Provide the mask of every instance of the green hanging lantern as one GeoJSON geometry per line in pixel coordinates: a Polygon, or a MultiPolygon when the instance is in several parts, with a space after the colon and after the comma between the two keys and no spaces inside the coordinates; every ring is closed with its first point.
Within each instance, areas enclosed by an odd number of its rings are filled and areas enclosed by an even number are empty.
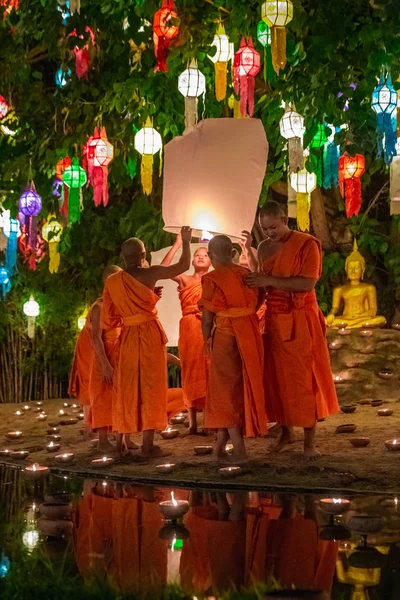
{"type": "MultiPolygon", "coordinates": [[[[85,170],[79,166],[78,160],[74,158],[71,165],[64,170],[62,178],[63,183],[69,188],[68,201],[68,219],[70,224],[77,222],[79,222],[81,209],[83,208],[82,189],[87,180],[87,175],[85,170]]],[[[62,199],[62,204],[65,201],[63,192],[62,199]]]]}
{"type": "Polygon", "coordinates": [[[315,134],[310,143],[310,147],[313,148],[320,148],[325,145],[328,141],[328,138],[325,132],[325,125],[323,124],[318,124],[317,132],[315,134]]]}
{"type": "Polygon", "coordinates": [[[309,147],[315,150],[315,152],[310,154],[308,161],[308,166],[312,172],[316,173],[317,179],[317,184],[321,186],[323,182],[323,158],[325,153],[324,150],[325,145],[328,143],[328,137],[325,131],[326,125],[324,124],[318,123],[317,130],[315,134],[311,140],[309,147]]]}
{"type": "Polygon", "coordinates": [[[262,20],[259,20],[257,27],[257,39],[264,49],[264,58],[263,65],[264,63],[263,72],[264,80],[267,81],[267,46],[270,54],[271,36],[271,31],[269,26],[262,20]]]}

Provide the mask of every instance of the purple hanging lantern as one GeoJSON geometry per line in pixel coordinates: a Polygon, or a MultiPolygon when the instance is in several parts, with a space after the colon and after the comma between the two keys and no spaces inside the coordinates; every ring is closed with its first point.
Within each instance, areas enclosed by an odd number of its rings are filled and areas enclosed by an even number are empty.
{"type": "Polygon", "coordinates": [[[37,216],[40,212],[42,207],[42,200],[40,196],[36,191],[33,180],[27,187],[19,199],[19,212],[22,218],[20,218],[20,222],[24,224],[27,238],[27,248],[35,248],[37,239],[37,216]]]}

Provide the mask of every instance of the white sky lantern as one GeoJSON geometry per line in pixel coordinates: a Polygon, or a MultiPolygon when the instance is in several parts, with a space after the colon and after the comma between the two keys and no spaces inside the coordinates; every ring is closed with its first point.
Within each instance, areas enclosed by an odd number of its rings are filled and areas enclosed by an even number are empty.
{"type": "Polygon", "coordinates": [[[221,119],[202,120],[194,129],[184,136],[175,138],[165,146],[163,201],[162,212],[166,231],[178,233],[183,225],[188,225],[193,228],[193,236],[201,239],[203,230],[213,234],[223,233],[234,239],[240,239],[242,229],[251,229],[254,222],[268,157],[268,144],[262,122],[258,119],[221,119]]]}
{"type": "Polygon", "coordinates": [[[304,119],[300,114],[288,107],[287,108],[280,121],[280,132],[283,137],[288,140],[289,170],[290,173],[294,173],[304,168],[303,145],[303,136],[305,132],[304,119]]]}
{"type": "Polygon", "coordinates": [[[309,214],[311,203],[311,193],[316,188],[317,182],[317,178],[315,173],[310,173],[305,169],[291,175],[291,186],[296,192],[297,214],[297,222],[298,226],[301,231],[308,231],[310,228],[310,221],[309,214]]]}
{"type": "Polygon", "coordinates": [[[206,82],[205,77],[198,68],[196,59],[192,59],[191,63],[186,70],[181,73],[178,79],[178,89],[185,99],[185,131],[187,131],[194,127],[197,123],[198,117],[197,113],[198,111],[198,97],[203,96],[203,103],[206,89],[206,82]]]}
{"type": "Polygon", "coordinates": [[[40,310],[39,304],[35,300],[31,294],[29,301],[25,302],[23,306],[23,310],[24,314],[28,317],[28,337],[33,340],[35,333],[35,318],[39,316],[40,310]]]}
{"type": "Polygon", "coordinates": [[[135,149],[142,155],[141,174],[142,187],[145,194],[150,195],[152,190],[153,162],[153,155],[162,150],[162,139],[160,134],[153,128],[151,119],[148,118],[144,127],[136,133],[134,140],[135,149]]]}

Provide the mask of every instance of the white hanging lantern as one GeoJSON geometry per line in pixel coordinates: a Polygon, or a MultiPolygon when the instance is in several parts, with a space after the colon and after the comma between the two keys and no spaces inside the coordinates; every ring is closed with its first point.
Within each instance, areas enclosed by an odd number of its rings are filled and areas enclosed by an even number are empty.
{"type": "Polygon", "coordinates": [[[182,72],[178,79],[178,89],[185,99],[185,131],[189,130],[197,124],[198,116],[197,114],[198,110],[197,108],[198,102],[197,98],[203,95],[204,98],[206,87],[206,81],[204,76],[198,68],[196,59],[192,59],[191,63],[186,70],[182,72]]]}
{"type": "Polygon", "coordinates": [[[293,17],[293,3],[289,0],[268,0],[261,5],[261,18],[271,29],[271,41],[272,61],[275,72],[279,75],[279,71],[285,68],[286,64],[286,27],[293,17]]]}
{"type": "Polygon", "coordinates": [[[317,178],[315,173],[310,173],[305,169],[291,175],[291,187],[296,191],[297,219],[298,226],[301,231],[308,231],[310,228],[310,221],[309,214],[311,203],[311,193],[316,188],[317,182],[317,178]]]}
{"type": "Polygon", "coordinates": [[[220,24],[212,42],[211,47],[215,47],[217,52],[212,56],[208,56],[215,66],[215,83],[216,99],[220,101],[224,100],[226,96],[227,86],[227,66],[229,61],[233,59],[234,53],[234,49],[232,50],[233,43],[231,44],[228,37],[225,32],[224,26],[220,24]]]}
{"type": "Polygon", "coordinates": [[[23,304],[23,310],[24,314],[28,317],[28,338],[33,339],[35,335],[35,321],[36,317],[38,317],[40,313],[40,309],[39,305],[31,294],[29,301],[23,304]]]}
{"type": "MultiPolygon", "coordinates": [[[[153,128],[151,119],[148,118],[144,127],[136,133],[134,140],[135,149],[142,155],[141,172],[141,180],[144,193],[150,196],[152,189],[153,163],[153,155],[162,150],[162,139],[160,134],[153,128]]],[[[160,172],[161,170],[161,161],[160,163],[160,172]]]]}
{"type": "Polygon", "coordinates": [[[289,108],[288,107],[280,121],[280,132],[283,137],[288,140],[289,172],[293,173],[304,168],[303,143],[303,136],[305,132],[304,119],[299,113],[289,108]]]}

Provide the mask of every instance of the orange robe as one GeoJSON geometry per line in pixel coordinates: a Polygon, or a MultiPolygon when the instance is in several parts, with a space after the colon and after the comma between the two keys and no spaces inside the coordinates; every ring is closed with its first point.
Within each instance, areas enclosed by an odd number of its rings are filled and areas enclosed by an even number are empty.
{"type": "MultiPolygon", "coordinates": [[[[331,370],[325,332],[325,321],[317,303],[315,291],[303,293],[290,293],[268,287],[264,342],[265,372],[265,387],[269,419],[285,426],[312,427],[316,421],[337,412],[339,408],[331,370]]],[[[319,241],[308,234],[293,231],[290,237],[281,250],[263,261],[262,270],[264,274],[276,277],[306,277],[316,279],[320,278],[322,269],[321,248],[319,241]]]]}
{"type": "Polygon", "coordinates": [[[90,392],[89,388],[91,367],[93,358],[94,350],[91,328],[91,309],[86,316],[86,322],[77,339],[72,367],[70,375],[68,394],[76,398],[82,405],[90,405],[90,392]]]}
{"type": "Polygon", "coordinates": [[[104,319],[111,322],[118,318],[123,322],[120,340],[120,352],[114,380],[116,387],[115,400],[113,410],[113,430],[122,433],[135,433],[146,430],[161,430],[167,426],[167,383],[166,336],[157,317],[156,303],[160,300],[154,292],[128,273],[121,271],[110,276],[106,282],[103,295],[103,305],[104,319]]]}
{"type": "MultiPolygon", "coordinates": [[[[93,429],[107,427],[112,428],[113,403],[113,386],[104,382],[102,370],[100,361],[94,349],[89,386],[91,409],[88,421],[89,426],[93,429]]],[[[115,369],[117,364],[119,352],[119,340],[121,328],[117,326],[119,321],[113,323],[104,319],[102,307],[103,303],[102,298],[95,303],[100,306],[101,316],[100,324],[102,331],[102,338],[106,354],[111,366],[115,369]]]]}
{"type": "Polygon", "coordinates": [[[187,408],[204,408],[207,388],[207,363],[204,351],[204,346],[201,327],[201,314],[198,305],[202,292],[202,286],[200,280],[188,285],[179,291],[182,313],[182,319],[180,320],[179,339],[178,343],[179,355],[181,362],[181,370],[182,386],[185,396],[185,403],[187,408]]]}
{"type": "Polygon", "coordinates": [[[263,354],[262,341],[256,311],[258,299],[258,292],[247,287],[244,283],[244,277],[250,272],[245,268],[234,265],[230,267],[223,267],[205,275],[202,280],[203,292],[200,305],[216,315],[216,326],[213,336],[209,383],[205,415],[205,428],[242,428],[245,435],[251,437],[267,433],[267,427],[263,383],[263,354]]]}
{"type": "Polygon", "coordinates": [[[184,396],[182,388],[169,388],[167,391],[167,406],[168,418],[176,414],[181,413],[185,409],[184,396]]]}

